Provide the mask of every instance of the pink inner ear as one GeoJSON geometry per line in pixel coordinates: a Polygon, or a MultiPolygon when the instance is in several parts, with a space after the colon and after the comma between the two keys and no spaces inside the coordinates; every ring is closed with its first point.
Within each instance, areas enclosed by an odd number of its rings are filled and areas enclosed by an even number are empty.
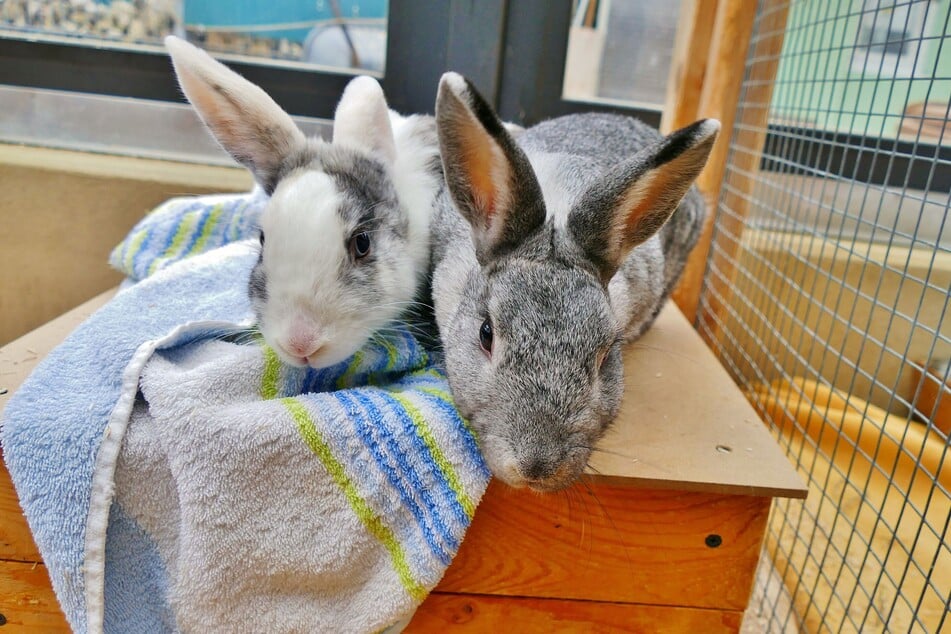
{"type": "Polygon", "coordinates": [[[463,165],[472,190],[475,204],[484,216],[484,228],[489,229],[493,223],[497,210],[497,190],[493,180],[493,150],[491,146],[492,140],[487,134],[475,125],[465,127],[463,133],[462,146],[467,149],[463,156],[463,165]]]}

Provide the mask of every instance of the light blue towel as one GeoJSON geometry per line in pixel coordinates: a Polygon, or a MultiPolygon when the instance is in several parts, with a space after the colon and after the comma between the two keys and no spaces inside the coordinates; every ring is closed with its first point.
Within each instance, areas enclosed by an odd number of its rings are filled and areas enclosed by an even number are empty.
{"type": "Polygon", "coordinates": [[[120,293],[50,353],[7,404],[2,429],[3,453],[26,515],[71,626],[78,632],[255,631],[378,631],[407,618],[438,581],[457,550],[489,478],[472,433],[452,406],[445,377],[414,338],[405,331],[375,339],[348,361],[321,371],[283,366],[274,353],[247,329],[251,316],[244,284],[258,253],[254,241],[239,241],[253,232],[256,197],[178,201],[146,219],[114,253],[145,279],[120,293]],[[207,218],[229,212],[241,228],[236,234],[208,229],[207,218]]]}

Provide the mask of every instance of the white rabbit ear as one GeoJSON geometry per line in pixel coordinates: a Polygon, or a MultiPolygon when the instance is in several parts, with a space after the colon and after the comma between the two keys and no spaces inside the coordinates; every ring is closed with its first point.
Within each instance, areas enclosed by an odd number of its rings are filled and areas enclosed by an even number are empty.
{"type": "Polygon", "coordinates": [[[720,129],[720,122],[714,119],[705,119],[674,132],[657,143],[643,150],[588,189],[569,217],[568,226],[575,239],[599,268],[605,281],[612,276],[633,247],[646,241],[662,227],[677,208],[690,187],[705,165],[720,129]]]}
{"type": "Polygon", "coordinates": [[[541,189],[528,160],[491,108],[465,78],[455,73],[445,73],[440,82],[436,106],[437,129],[447,186],[459,212],[470,224],[477,257],[483,265],[514,247],[545,221],[546,213],[541,189]]]}
{"type": "Polygon", "coordinates": [[[282,175],[282,165],[286,157],[305,146],[306,138],[289,117],[263,90],[212,58],[202,50],[174,36],[168,36],[164,42],[171,57],[179,83],[185,95],[223,148],[250,171],[268,194],[272,193],[282,175]]]}
{"type": "Polygon", "coordinates": [[[395,142],[388,107],[381,87],[374,78],[367,76],[358,76],[348,83],[336,109],[333,127],[333,142],[347,145],[378,154],[388,162],[393,163],[396,157],[395,142]]]}

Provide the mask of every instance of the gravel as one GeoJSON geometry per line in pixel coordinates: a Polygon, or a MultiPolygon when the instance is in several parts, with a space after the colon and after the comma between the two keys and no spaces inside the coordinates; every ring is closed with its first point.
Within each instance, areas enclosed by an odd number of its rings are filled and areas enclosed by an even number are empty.
{"type": "Polygon", "coordinates": [[[184,35],[188,40],[211,51],[279,59],[300,60],[303,56],[302,44],[283,38],[267,38],[238,33],[207,30],[199,26],[183,26],[179,10],[180,2],[173,0],[114,0],[108,3],[102,3],[91,0],[0,0],[0,31],[27,33],[41,32],[66,36],[134,43],[161,45],[164,37],[170,34],[184,35]]]}

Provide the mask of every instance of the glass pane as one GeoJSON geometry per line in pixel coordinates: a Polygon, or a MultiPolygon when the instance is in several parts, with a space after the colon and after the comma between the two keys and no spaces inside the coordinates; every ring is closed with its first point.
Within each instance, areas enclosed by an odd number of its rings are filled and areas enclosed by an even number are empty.
{"type": "Polygon", "coordinates": [[[663,106],[680,8],[680,0],[576,0],[570,33],[563,89],[564,98],[573,100],[618,102],[645,107],[659,108],[663,106]]]}
{"type": "Polygon", "coordinates": [[[388,0],[284,0],[280,2],[201,0],[0,0],[0,36],[61,41],[102,46],[137,48],[160,46],[165,35],[176,34],[213,52],[267,60],[271,63],[351,69],[383,73],[385,63],[388,0]]]}

